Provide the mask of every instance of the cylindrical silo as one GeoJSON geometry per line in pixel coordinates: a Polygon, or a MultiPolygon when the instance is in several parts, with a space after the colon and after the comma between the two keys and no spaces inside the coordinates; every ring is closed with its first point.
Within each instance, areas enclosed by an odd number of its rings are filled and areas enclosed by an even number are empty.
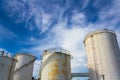
{"type": "Polygon", "coordinates": [[[14,59],[7,56],[0,56],[0,80],[13,80],[14,71],[15,69],[15,65],[17,60],[14,59]]]}
{"type": "Polygon", "coordinates": [[[89,33],[86,37],[84,42],[85,44],[87,54],[88,62],[89,72],[90,80],[120,80],[120,52],[116,36],[115,32],[105,29],[103,30],[95,31],[91,33],[89,33]]]}
{"type": "Polygon", "coordinates": [[[36,58],[34,58],[36,57],[28,54],[17,54],[15,57],[15,59],[19,62],[16,63],[14,76],[14,80],[32,80],[33,68],[34,62],[36,58]]]}
{"type": "Polygon", "coordinates": [[[48,49],[50,50],[45,50],[43,55],[42,58],[42,62],[40,74],[40,80],[71,80],[71,68],[70,59],[71,57],[69,53],[68,55],[68,51],[61,49],[57,50],[59,49],[48,49]]]}

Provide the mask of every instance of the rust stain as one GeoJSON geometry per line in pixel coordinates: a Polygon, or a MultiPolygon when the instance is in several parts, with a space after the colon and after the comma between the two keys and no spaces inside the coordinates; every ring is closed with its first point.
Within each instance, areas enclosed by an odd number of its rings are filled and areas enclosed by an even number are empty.
{"type": "Polygon", "coordinates": [[[48,80],[57,80],[59,79],[53,77],[48,80]]]}
{"type": "Polygon", "coordinates": [[[51,63],[49,67],[51,68],[58,67],[58,62],[55,62],[51,63]]]}
{"type": "Polygon", "coordinates": [[[50,76],[54,75],[54,76],[59,74],[59,72],[58,68],[54,68],[47,74],[50,76]]]}
{"type": "Polygon", "coordinates": [[[53,65],[54,67],[58,67],[58,63],[54,63],[53,65]]]}
{"type": "Polygon", "coordinates": [[[58,63],[56,62],[55,62],[51,64],[49,68],[51,69],[49,73],[48,74],[49,77],[53,79],[50,80],[58,80],[54,78],[56,78],[56,77],[59,73],[58,63]]]}
{"type": "Polygon", "coordinates": [[[66,63],[65,62],[62,64],[65,68],[66,67],[66,63]]]}
{"type": "Polygon", "coordinates": [[[60,74],[64,76],[68,75],[67,74],[66,70],[65,69],[66,65],[67,67],[66,61],[65,63],[62,59],[62,63],[61,63],[63,67],[61,68],[60,69],[59,63],[60,59],[56,59],[56,61],[55,61],[51,63],[50,63],[49,67],[50,71],[48,72],[48,76],[49,78],[47,79],[54,80],[59,80],[58,77],[60,74]],[[63,69],[62,70],[62,68],[63,68],[63,69]]]}
{"type": "Polygon", "coordinates": [[[66,71],[63,69],[61,70],[63,75],[66,76],[66,71]]]}

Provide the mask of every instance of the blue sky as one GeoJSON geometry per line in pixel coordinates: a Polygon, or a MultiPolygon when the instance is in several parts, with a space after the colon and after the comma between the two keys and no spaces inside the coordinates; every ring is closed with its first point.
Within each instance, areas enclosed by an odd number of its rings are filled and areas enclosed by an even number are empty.
{"type": "MultiPolygon", "coordinates": [[[[120,1],[118,0],[0,0],[0,50],[4,49],[8,52],[13,56],[18,52],[23,52],[30,53],[36,56],[38,59],[35,63],[34,72],[34,76],[37,76],[38,71],[41,59],[40,57],[43,51],[43,50],[56,47],[60,47],[66,49],[70,51],[73,58],[71,61],[72,68],[72,72],[88,72],[87,67],[85,50],[83,42],[85,35],[90,32],[95,30],[102,29],[106,29],[104,28],[110,29],[116,31],[117,37],[118,35],[118,41],[120,45],[120,11],[119,9],[120,5],[120,1]]],[[[72,79],[75,80],[77,79],[72,79]]]]}

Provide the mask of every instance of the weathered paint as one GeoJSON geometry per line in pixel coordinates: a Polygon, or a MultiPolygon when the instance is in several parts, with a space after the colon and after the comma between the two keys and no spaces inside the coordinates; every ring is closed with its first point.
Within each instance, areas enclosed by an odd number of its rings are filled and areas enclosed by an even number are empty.
{"type": "Polygon", "coordinates": [[[87,37],[86,37],[84,42],[85,44],[87,53],[88,61],[89,73],[90,71],[89,75],[91,79],[92,80],[120,80],[120,52],[116,37],[115,33],[111,31],[107,30],[103,30],[99,31],[96,31],[87,35],[87,37]]]}
{"type": "Polygon", "coordinates": [[[45,52],[43,56],[41,70],[40,77],[41,75],[41,80],[71,80],[71,70],[70,59],[70,55],[65,53],[58,52],[54,52],[50,53],[51,52],[45,52]]]}
{"type": "Polygon", "coordinates": [[[14,76],[14,80],[32,80],[33,68],[33,64],[35,60],[35,57],[31,55],[25,54],[18,54],[15,56],[15,60],[16,58],[18,62],[16,63],[14,76]]]}
{"type": "Polygon", "coordinates": [[[0,80],[13,80],[13,76],[15,68],[15,65],[17,60],[14,59],[6,56],[0,56],[0,80]]]}

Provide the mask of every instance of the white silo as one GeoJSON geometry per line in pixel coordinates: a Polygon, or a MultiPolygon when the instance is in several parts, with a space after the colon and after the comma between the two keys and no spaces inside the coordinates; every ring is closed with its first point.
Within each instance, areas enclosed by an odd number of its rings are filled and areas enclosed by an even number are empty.
{"type": "Polygon", "coordinates": [[[15,69],[15,65],[17,60],[14,59],[7,56],[0,56],[0,80],[13,80],[14,71],[15,69]]]}
{"type": "Polygon", "coordinates": [[[49,50],[45,50],[45,51],[42,58],[42,63],[40,75],[40,80],[71,80],[71,70],[70,59],[71,57],[69,53],[68,55],[68,51],[62,49],[58,50],[59,49],[55,50],[57,49],[51,49],[49,50]]]}
{"type": "Polygon", "coordinates": [[[15,57],[15,58],[18,62],[16,64],[15,68],[14,79],[12,80],[32,80],[33,69],[33,65],[36,58],[34,58],[36,57],[28,54],[17,54],[15,57]]]}
{"type": "Polygon", "coordinates": [[[89,33],[86,37],[84,41],[86,49],[88,61],[89,72],[90,80],[120,80],[120,52],[116,36],[116,34],[112,31],[105,29],[106,30],[95,31],[91,33],[89,33]]]}

